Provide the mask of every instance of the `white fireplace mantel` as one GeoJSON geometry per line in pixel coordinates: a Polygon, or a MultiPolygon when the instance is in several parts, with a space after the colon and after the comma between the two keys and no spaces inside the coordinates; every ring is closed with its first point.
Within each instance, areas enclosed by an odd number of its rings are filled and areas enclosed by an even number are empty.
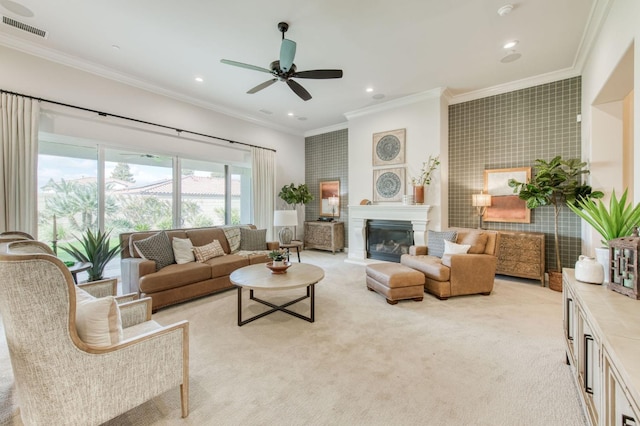
{"type": "Polygon", "coordinates": [[[428,216],[431,206],[427,205],[404,205],[386,204],[384,205],[357,205],[349,206],[349,259],[362,261],[366,259],[367,254],[366,245],[366,224],[367,220],[390,220],[409,221],[412,223],[414,234],[414,240],[416,245],[426,245],[427,226],[429,222],[428,216]]]}

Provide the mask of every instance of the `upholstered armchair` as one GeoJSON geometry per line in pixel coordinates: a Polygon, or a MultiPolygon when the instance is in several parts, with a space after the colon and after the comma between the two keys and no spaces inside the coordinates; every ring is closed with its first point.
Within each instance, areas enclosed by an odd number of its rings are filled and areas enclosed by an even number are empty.
{"type": "Polygon", "coordinates": [[[161,326],[151,319],[151,300],[147,298],[118,304],[109,296],[97,299],[87,295],[74,284],[70,272],[59,259],[48,254],[9,254],[0,254],[0,306],[23,423],[31,425],[63,424],[68,425],[97,425],[117,416],[170,389],[180,387],[182,417],[188,416],[188,348],[188,321],[183,321],[167,326],[161,326]],[[86,315],[106,311],[109,315],[99,319],[101,323],[108,323],[107,344],[87,343],[88,337],[81,333],[80,320],[86,315]]]}
{"type": "Polygon", "coordinates": [[[493,231],[456,228],[443,233],[429,231],[428,236],[427,246],[410,246],[409,253],[401,256],[401,264],[422,272],[425,276],[425,291],[430,293],[443,300],[453,296],[476,294],[489,295],[493,289],[495,278],[497,259],[495,254],[497,233],[493,231]],[[442,234],[449,234],[455,247],[450,254],[442,250],[434,239],[439,237],[443,248],[442,234]],[[466,252],[459,252],[461,248],[466,252]],[[440,249],[436,253],[436,247],[440,249]]]}

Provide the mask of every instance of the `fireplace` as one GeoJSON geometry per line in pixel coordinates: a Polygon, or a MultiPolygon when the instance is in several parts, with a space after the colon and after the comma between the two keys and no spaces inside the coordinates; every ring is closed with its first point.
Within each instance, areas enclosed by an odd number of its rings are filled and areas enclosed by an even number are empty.
{"type": "Polygon", "coordinates": [[[426,245],[427,226],[429,222],[428,213],[432,206],[426,205],[377,204],[379,205],[359,205],[349,206],[349,245],[347,262],[362,264],[366,264],[379,261],[368,258],[367,251],[367,240],[366,231],[368,221],[373,220],[407,221],[412,224],[413,238],[415,245],[426,245]]]}
{"type": "Polygon", "coordinates": [[[401,255],[409,252],[409,247],[414,244],[413,231],[413,224],[409,221],[385,220],[367,220],[366,232],[367,258],[395,262],[400,262],[401,255]]]}

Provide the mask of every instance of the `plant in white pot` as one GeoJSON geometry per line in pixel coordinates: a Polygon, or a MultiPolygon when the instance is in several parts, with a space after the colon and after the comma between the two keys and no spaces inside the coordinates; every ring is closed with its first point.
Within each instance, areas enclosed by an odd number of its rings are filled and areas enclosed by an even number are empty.
{"type": "Polygon", "coordinates": [[[586,199],[601,198],[604,194],[599,191],[592,191],[591,186],[582,183],[582,176],[589,173],[585,163],[577,159],[562,160],[561,156],[557,156],[548,162],[541,159],[535,160],[533,176],[529,182],[519,182],[513,179],[509,179],[509,184],[518,194],[519,198],[526,201],[527,208],[532,209],[544,206],[553,206],[554,212],[554,245],[555,265],[548,270],[549,278],[549,287],[554,290],[562,291],[562,267],[559,243],[559,213],[563,205],[575,203],[576,199],[582,198],[586,199]]]}
{"type": "Polygon", "coordinates": [[[596,256],[599,263],[603,265],[604,271],[604,281],[609,283],[609,255],[608,242],[614,239],[631,235],[633,231],[633,227],[640,224],[640,203],[633,206],[631,202],[627,202],[627,191],[626,188],[620,199],[617,198],[614,190],[611,197],[608,208],[600,199],[597,203],[590,199],[586,199],[581,197],[577,199],[575,204],[570,204],[569,208],[583,219],[597,231],[602,238],[601,243],[605,246],[596,248],[596,256]]]}

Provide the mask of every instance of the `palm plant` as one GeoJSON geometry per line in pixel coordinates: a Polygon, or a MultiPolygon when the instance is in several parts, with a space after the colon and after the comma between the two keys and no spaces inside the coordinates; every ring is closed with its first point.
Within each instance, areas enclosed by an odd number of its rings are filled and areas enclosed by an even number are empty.
{"type": "Polygon", "coordinates": [[[609,208],[599,199],[597,203],[592,200],[581,197],[576,201],[576,204],[568,204],[569,208],[593,227],[602,237],[601,241],[604,246],[608,246],[608,242],[613,239],[631,235],[634,226],[640,225],[640,203],[633,206],[631,203],[627,203],[627,191],[626,188],[622,196],[618,201],[614,190],[609,203],[609,208]]]}
{"type": "Polygon", "coordinates": [[[99,229],[97,233],[93,233],[88,227],[86,231],[80,238],[76,237],[80,244],[81,249],[72,245],[68,247],[59,247],[68,253],[78,261],[83,262],[89,262],[93,265],[88,271],[88,281],[95,281],[103,279],[103,271],[109,261],[110,261],[120,253],[121,249],[119,246],[109,247],[110,243],[110,231],[102,233],[99,229]]]}

